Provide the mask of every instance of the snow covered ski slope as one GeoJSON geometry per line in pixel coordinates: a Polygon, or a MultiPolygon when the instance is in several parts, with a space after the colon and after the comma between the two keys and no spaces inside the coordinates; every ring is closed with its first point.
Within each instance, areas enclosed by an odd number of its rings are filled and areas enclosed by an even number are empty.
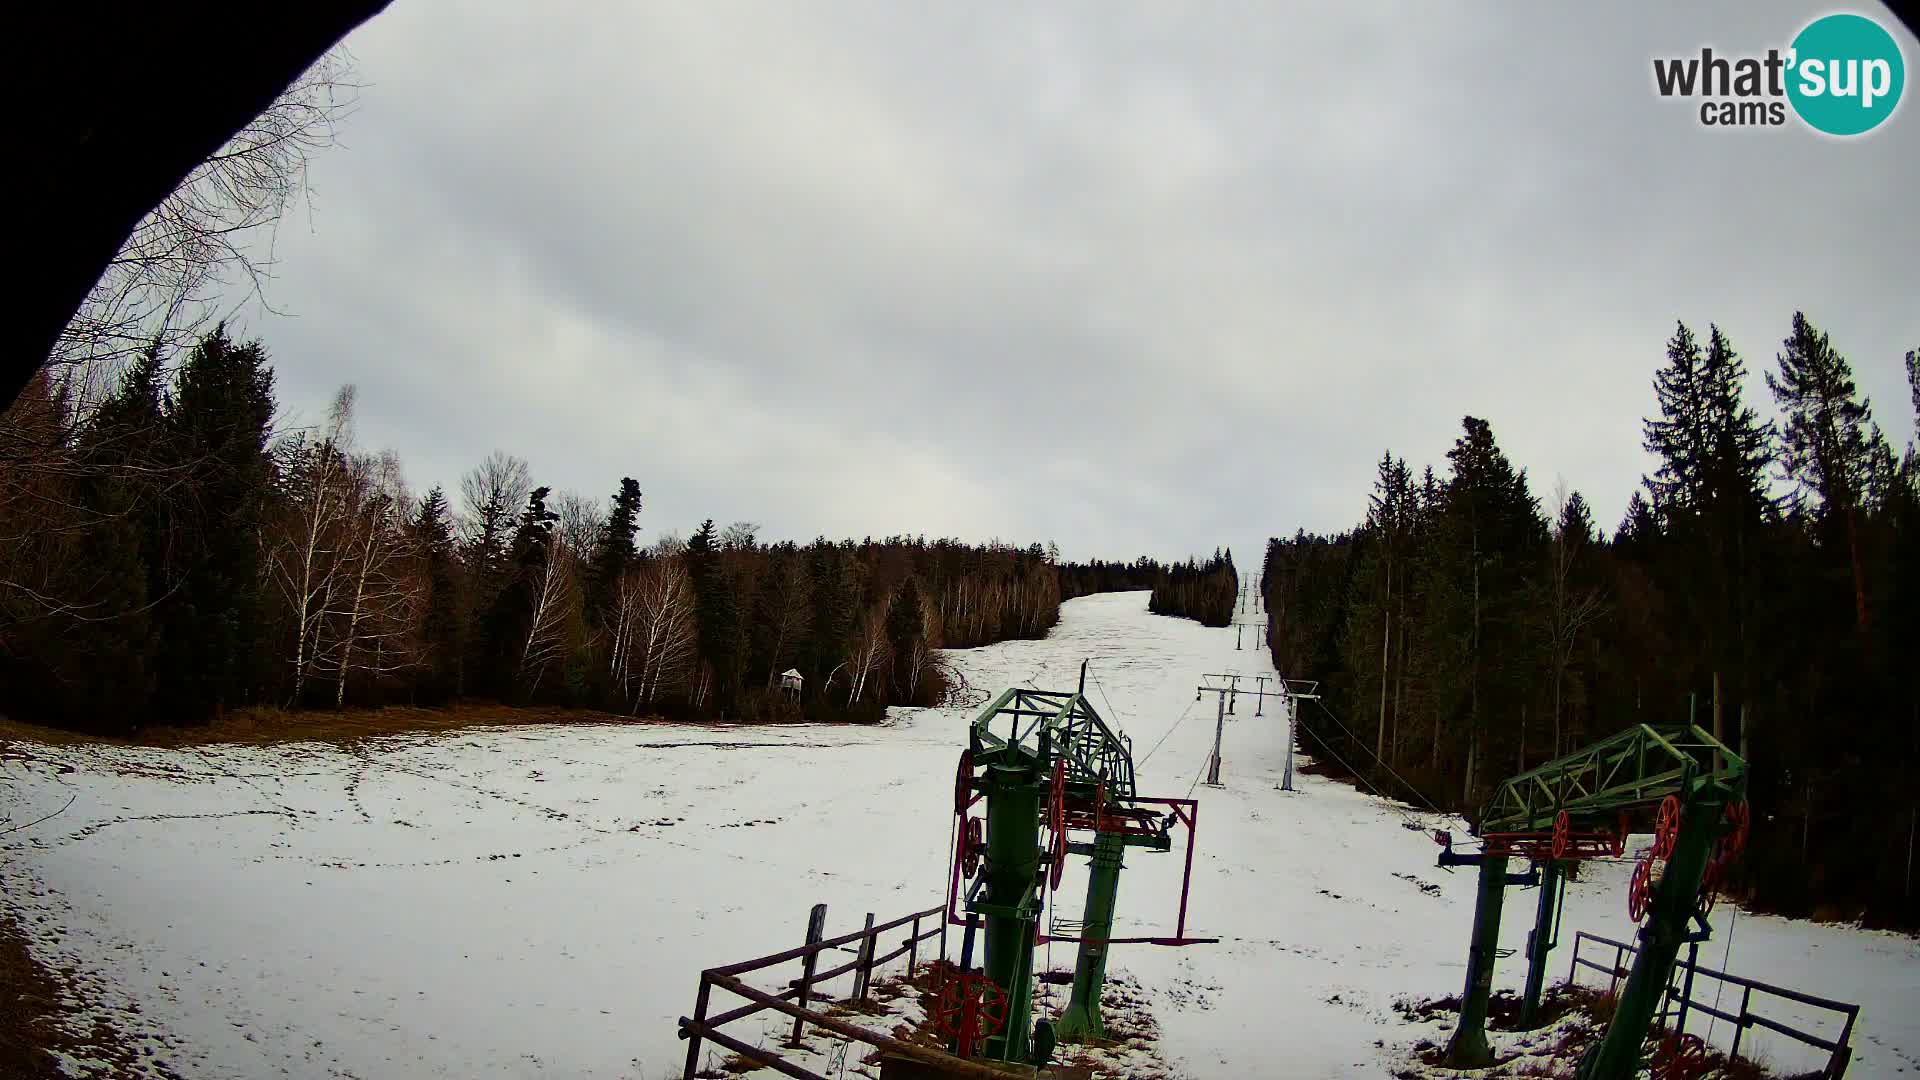
{"type": "MultiPolygon", "coordinates": [[[[183,1077],[664,1077],[679,1069],[674,1019],[689,1010],[699,968],[796,945],[810,904],[828,902],[832,930],[932,905],[942,895],[954,768],[970,713],[957,709],[899,713],[883,728],[549,727],[379,740],[349,751],[324,745],[171,751],[28,747],[34,761],[7,761],[0,813],[18,824],[73,803],[60,815],[0,839],[0,890],[46,960],[87,973],[96,1008],[151,1036],[152,1058],[183,1077]]],[[[1193,1077],[1387,1075],[1419,1034],[1391,1011],[1393,1000],[1459,992],[1474,881],[1436,869],[1428,828],[1460,823],[1406,811],[1341,784],[1302,775],[1293,794],[1277,791],[1285,742],[1280,714],[1244,699],[1225,731],[1224,787],[1205,788],[1188,931],[1224,938],[1217,946],[1117,949],[1115,963],[1152,995],[1168,1058],[1193,1077]]],[[[1089,697],[1133,736],[1143,794],[1184,796],[1198,780],[1213,737],[1213,696],[1193,701],[1202,672],[1271,673],[1264,652],[1234,649],[1234,633],[1146,614],[1144,592],[1072,600],[1052,637],[950,654],[980,696],[1017,684],[1071,689],[1082,658],[1093,661],[1089,697]]],[[[1851,1077],[1920,1076],[1920,951],[1913,939],[1739,914],[1723,903],[1701,958],[1718,964],[1731,936],[1731,971],[1865,1004],[1851,1077]]],[[[1119,935],[1170,931],[1178,887],[1179,857],[1133,853],[1121,887],[1119,935]]],[[[1601,863],[1570,888],[1562,941],[1581,928],[1626,940],[1625,864],[1601,863]]],[[[1510,897],[1503,946],[1520,946],[1532,911],[1529,893],[1510,897]]],[[[1761,1044],[1781,1070],[1816,1060],[1790,1043],[1761,1044]]],[[[1516,989],[1524,971],[1517,955],[1502,962],[1499,985],[1516,989]]],[[[1076,912],[1078,875],[1070,870],[1058,907],[1076,912]]],[[[1051,964],[1071,966],[1071,950],[1055,945],[1051,964]]]]}

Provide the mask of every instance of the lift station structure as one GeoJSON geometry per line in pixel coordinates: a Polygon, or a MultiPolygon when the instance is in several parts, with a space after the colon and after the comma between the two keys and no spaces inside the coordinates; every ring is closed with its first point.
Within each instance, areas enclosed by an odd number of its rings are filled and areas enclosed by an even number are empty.
{"type": "Polygon", "coordinates": [[[1185,921],[1199,804],[1191,799],[1143,797],[1136,792],[1131,742],[1113,731],[1085,697],[1085,663],[1077,691],[1010,688],[985,707],[972,723],[956,772],[954,842],[947,905],[947,920],[965,928],[958,969],[943,985],[934,1020],[959,1057],[1020,1064],[1044,1064],[1055,1041],[1104,1036],[1100,1004],[1110,946],[1130,943],[1178,946],[1218,941],[1186,936],[1185,921]],[[1186,829],[1185,862],[1173,934],[1166,936],[1112,937],[1119,882],[1127,848],[1170,853],[1180,827],[1186,829]],[[1051,940],[1079,944],[1070,998],[1057,1023],[1031,1023],[1035,947],[1051,940]],[[1062,918],[1048,906],[1071,855],[1090,858],[1089,884],[1081,919],[1062,918]],[[971,969],[977,935],[984,953],[979,971],[971,969]]]}
{"type": "Polygon", "coordinates": [[[1481,810],[1475,830],[1482,844],[1478,852],[1455,851],[1450,834],[1436,833],[1442,867],[1477,865],[1479,886],[1459,1022],[1446,1053],[1447,1066],[1476,1069],[1494,1064],[1485,1031],[1505,887],[1519,883],[1539,888],[1535,925],[1526,945],[1528,969],[1522,997],[1521,1027],[1536,1024],[1566,864],[1586,858],[1623,855],[1628,828],[1652,810],[1654,843],[1636,867],[1629,886],[1628,911],[1640,926],[1640,946],[1606,1034],[1578,1065],[1580,1080],[1624,1080],[1641,1068],[1642,1048],[1682,945],[1710,937],[1708,918],[1723,869],[1743,850],[1749,826],[1745,761],[1693,723],[1659,728],[1642,724],[1504,781],[1481,810]],[[1527,874],[1509,874],[1509,860],[1518,856],[1532,863],[1527,874]]]}

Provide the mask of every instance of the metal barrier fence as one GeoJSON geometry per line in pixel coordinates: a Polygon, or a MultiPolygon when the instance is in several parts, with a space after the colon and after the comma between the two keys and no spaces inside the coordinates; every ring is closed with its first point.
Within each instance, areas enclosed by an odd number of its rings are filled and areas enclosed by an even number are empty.
{"type": "MultiPolygon", "coordinates": [[[[1698,943],[1691,945],[1688,957],[1675,962],[1675,980],[1667,985],[1665,1004],[1657,1020],[1671,1019],[1673,1031],[1684,1031],[1689,1012],[1697,1011],[1730,1023],[1734,1031],[1729,1057],[1737,1057],[1746,1030],[1753,1027],[1767,1029],[1828,1053],[1828,1060],[1820,1075],[1825,1080],[1836,1080],[1843,1076],[1851,1058],[1850,1038],[1861,1006],[1820,997],[1700,966],[1697,962],[1698,943]],[[1840,1014],[1844,1018],[1838,1038],[1828,1039],[1751,1011],[1753,996],[1756,992],[1840,1014]],[[1692,997],[1696,974],[1742,989],[1737,1010],[1730,1013],[1692,997]]],[[[1579,967],[1590,968],[1610,976],[1609,994],[1614,993],[1629,971],[1625,961],[1638,950],[1636,946],[1583,931],[1576,933],[1567,982],[1574,983],[1579,967]],[[1612,966],[1581,956],[1585,942],[1614,949],[1612,966]]]]}
{"type": "Polygon", "coordinates": [[[805,1026],[809,1023],[838,1035],[904,1057],[941,1064],[952,1075],[985,1080],[1005,1080],[1009,1074],[990,1066],[955,1060],[928,1047],[904,1042],[808,1007],[816,986],[849,973],[855,976],[850,1000],[867,1001],[873,972],[904,955],[909,975],[918,961],[921,943],[937,937],[940,960],[946,959],[946,921],[942,905],[876,925],[870,912],[863,929],[832,938],[823,938],[826,904],[812,908],[805,945],[766,956],[702,971],[693,1016],[679,1018],[679,1035],[689,1043],[682,1080],[695,1080],[703,1039],[798,1080],[829,1080],[782,1057],[777,1048],[760,1047],[721,1031],[722,1026],[771,1009],[793,1017],[793,1030],[785,1046],[798,1047],[805,1026]],[[740,975],[798,961],[801,973],[777,994],[747,984],[740,975]],[[854,960],[824,971],[816,970],[820,954],[858,942],[854,960]],[[716,986],[748,1002],[719,1014],[709,1015],[711,993],[716,986]],[[909,926],[909,932],[895,950],[880,955],[881,935],[909,926]],[[926,922],[935,924],[932,929],[921,929],[926,922]]]}

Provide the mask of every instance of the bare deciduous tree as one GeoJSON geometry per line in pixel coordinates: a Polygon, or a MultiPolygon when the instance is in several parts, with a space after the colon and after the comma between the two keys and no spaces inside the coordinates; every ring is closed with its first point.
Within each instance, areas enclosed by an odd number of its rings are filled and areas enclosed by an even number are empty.
{"type": "Polygon", "coordinates": [[[850,654],[846,663],[851,679],[847,702],[850,707],[863,697],[874,672],[884,670],[890,658],[890,646],[887,633],[886,605],[881,604],[866,613],[851,644],[850,654]]]}
{"type": "Polygon", "coordinates": [[[812,620],[812,580],[803,561],[791,559],[766,586],[771,592],[768,610],[772,620],[769,667],[765,686],[771,688],[792,647],[806,632],[812,620]]]}
{"type": "Polygon", "coordinates": [[[309,157],[334,143],[336,126],[352,111],[356,96],[347,53],[337,49],[321,58],[219,151],[190,172],[180,186],[137,225],[55,344],[47,363],[75,370],[74,385],[85,403],[94,399],[120,361],[155,344],[169,350],[183,347],[206,326],[221,295],[239,280],[258,298],[272,263],[272,232],[288,208],[305,190],[309,157]]]}
{"type": "Polygon", "coordinates": [[[557,493],[549,502],[557,516],[556,533],[563,538],[578,558],[585,559],[590,555],[606,518],[605,512],[597,501],[575,491],[557,493]]]}
{"type": "Polygon", "coordinates": [[[323,621],[333,604],[341,565],[339,541],[351,494],[348,457],[352,452],[352,419],[355,391],[349,384],[337,393],[324,428],[315,441],[299,436],[278,447],[285,513],[268,527],[265,568],[295,622],[291,704],[299,703],[314,665],[323,621]]]}
{"type": "Polygon", "coordinates": [[[356,669],[375,678],[419,663],[418,632],[428,589],[420,571],[417,544],[405,526],[412,500],[404,485],[398,458],[390,452],[374,457],[361,457],[354,461],[355,504],[345,539],[350,591],[344,607],[333,612],[342,624],[336,665],[335,708],[343,707],[347,681],[356,669]]]}
{"type": "Polygon", "coordinates": [[[461,537],[469,552],[470,566],[484,576],[495,573],[506,553],[517,517],[525,505],[533,489],[529,466],[523,459],[495,450],[479,465],[462,477],[460,486],[465,508],[459,524],[461,537]]]}
{"type": "Polygon", "coordinates": [[[657,702],[663,689],[686,677],[693,665],[698,637],[692,581],[682,556],[656,557],[629,571],[622,580],[621,603],[632,602],[632,632],[631,667],[637,671],[637,681],[632,698],[634,713],[657,702]]]}

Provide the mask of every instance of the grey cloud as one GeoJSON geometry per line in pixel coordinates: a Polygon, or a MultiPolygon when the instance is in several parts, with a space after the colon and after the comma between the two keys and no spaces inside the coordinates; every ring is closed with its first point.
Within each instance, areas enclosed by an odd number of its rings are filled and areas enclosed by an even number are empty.
{"type": "Polygon", "coordinates": [[[1651,407],[1650,377],[1674,318],[1723,325],[1757,370],[1769,363],[1791,312],[1802,306],[1848,350],[1889,431],[1907,437],[1899,355],[1919,341],[1917,227],[1901,197],[1920,160],[1920,125],[1909,104],[1882,133],[1842,145],[1797,129],[1713,133],[1650,89],[1649,59],[1700,48],[1764,49],[1815,13],[1792,5],[1440,8],[1293,13],[1265,3],[892,6],[878,3],[569,5],[474,10],[403,0],[350,41],[368,87],[338,149],[314,163],[315,225],[287,229],[273,301],[298,317],[251,319],[276,352],[288,407],[315,415],[337,382],[360,384],[364,439],[400,450],[416,483],[447,482],[496,445],[530,458],[542,482],[605,495],[623,473],[641,479],[648,528],[685,530],[704,516],[759,519],[772,537],[908,532],[1057,540],[1070,555],[1177,554],[1355,520],[1381,449],[1438,464],[1464,413],[1483,414],[1543,493],[1562,475],[1614,520],[1641,471],[1637,419],[1651,407]]]}

